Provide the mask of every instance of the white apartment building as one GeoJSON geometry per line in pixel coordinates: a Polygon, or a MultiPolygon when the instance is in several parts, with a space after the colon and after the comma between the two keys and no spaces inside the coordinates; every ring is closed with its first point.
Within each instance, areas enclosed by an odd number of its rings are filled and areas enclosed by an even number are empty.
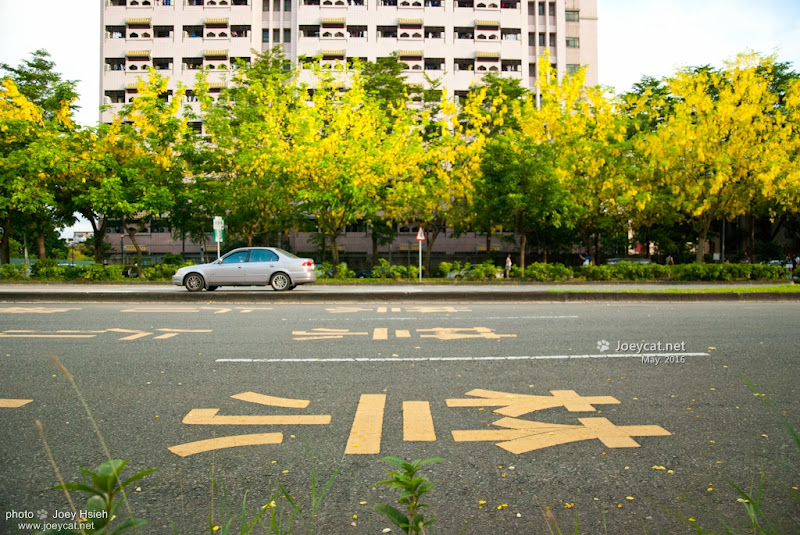
{"type": "MultiPolygon", "coordinates": [[[[207,70],[212,92],[223,88],[238,60],[250,62],[257,53],[280,45],[292,62],[320,56],[325,63],[358,59],[373,61],[396,52],[407,66],[407,82],[425,85],[425,76],[440,80],[450,95],[459,96],[488,72],[519,79],[524,86],[534,88],[537,61],[547,50],[560,75],[587,65],[587,84],[597,85],[597,0],[103,0],[101,21],[103,31],[101,101],[109,106],[100,119],[108,123],[123,104],[136,97],[137,80],[153,69],[170,79],[170,94],[180,82],[191,89],[200,70],[207,70]]],[[[201,244],[175,241],[167,225],[155,225],[136,237],[152,261],[167,253],[199,255],[201,244]]],[[[434,253],[447,255],[474,253],[485,248],[485,237],[474,233],[456,238],[450,232],[438,238],[434,253]]],[[[352,227],[338,240],[343,253],[358,255],[353,266],[364,264],[371,247],[365,228],[352,227]]],[[[416,250],[416,226],[400,224],[396,241],[381,251],[391,259],[411,261],[411,252],[416,250]]],[[[124,260],[133,250],[121,228],[112,228],[105,239],[119,255],[116,260],[124,260]]],[[[316,249],[308,233],[293,233],[288,237],[290,249],[308,255],[316,249]]],[[[513,245],[491,245],[493,251],[511,252],[513,245]]],[[[190,105],[194,97],[190,89],[185,99],[190,105]]]]}
{"type": "MultiPolygon", "coordinates": [[[[460,95],[489,71],[522,80],[524,86],[534,87],[537,62],[547,49],[559,76],[587,65],[587,84],[597,85],[597,0],[104,0],[102,10],[103,47],[102,52],[101,102],[111,105],[100,120],[108,122],[121,105],[135,96],[137,79],[152,67],[171,80],[171,89],[179,82],[191,87],[200,68],[209,71],[212,90],[222,88],[237,60],[250,61],[256,52],[280,45],[291,61],[320,56],[325,63],[358,59],[372,61],[396,53],[407,66],[407,82],[424,85],[425,76],[440,80],[450,95],[460,95]]],[[[190,102],[194,98],[190,90],[186,99],[190,102]]]]}

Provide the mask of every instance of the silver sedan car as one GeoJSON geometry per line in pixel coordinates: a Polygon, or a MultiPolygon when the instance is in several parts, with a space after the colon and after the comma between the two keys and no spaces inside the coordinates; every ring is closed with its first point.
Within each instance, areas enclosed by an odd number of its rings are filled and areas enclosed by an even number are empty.
{"type": "Polygon", "coordinates": [[[204,289],[211,292],[221,286],[262,286],[271,285],[275,291],[291,290],[298,285],[316,281],[315,265],[313,259],[301,258],[279,248],[263,247],[248,247],[233,250],[212,263],[180,268],[172,278],[173,284],[186,287],[191,293],[204,289]]]}

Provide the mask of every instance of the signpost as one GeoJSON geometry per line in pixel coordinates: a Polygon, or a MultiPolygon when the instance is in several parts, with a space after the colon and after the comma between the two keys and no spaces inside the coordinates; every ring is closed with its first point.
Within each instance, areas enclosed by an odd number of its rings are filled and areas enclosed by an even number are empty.
{"type": "Polygon", "coordinates": [[[224,239],[224,219],[220,216],[214,216],[213,221],[214,240],[217,245],[217,258],[220,259],[220,244],[224,239]]]}
{"type": "Polygon", "coordinates": [[[422,283],[422,242],[425,241],[425,237],[424,230],[422,226],[420,226],[417,233],[416,238],[417,243],[418,241],[419,247],[419,282],[422,283]]]}

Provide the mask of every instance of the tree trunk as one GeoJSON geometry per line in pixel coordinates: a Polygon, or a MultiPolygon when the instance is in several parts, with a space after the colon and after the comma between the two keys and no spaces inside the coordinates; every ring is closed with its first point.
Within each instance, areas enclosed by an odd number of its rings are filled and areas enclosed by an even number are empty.
{"type": "Polygon", "coordinates": [[[707,243],[707,238],[711,223],[711,217],[708,217],[706,221],[701,222],[700,229],[698,233],[698,240],[696,254],[696,263],[704,263],[704,257],[705,247],[707,243]]]}
{"type": "Polygon", "coordinates": [[[592,257],[591,265],[599,265],[600,238],[600,234],[595,232],[594,237],[594,253],[592,257]]]}
{"type": "Polygon", "coordinates": [[[491,260],[492,256],[491,246],[492,238],[492,233],[491,231],[487,231],[486,238],[486,258],[487,260],[491,260]]]}
{"type": "Polygon", "coordinates": [[[441,231],[437,225],[434,230],[425,232],[426,241],[425,244],[424,271],[423,276],[432,276],[431,262],[432,250],[433,246],[441,231]]]}
{"type": "Polygon", "coordinates": [[[41,234],[36,237],[37,240],[38,254],[39,259],[42,260],[46,259],[45,237],[44,234],[41,234]]]}
{"type": "Polygon", "coordinates": [[[336,241],[338,235],[334,234],[330,236],[331,240],[331,253],[332,261],[334,268],[339,265],[339,260],[338,247],[336,241]]]}
{"type": "Polygon", "coordinates": [[[84,212],[83,216],[90,221],[93,231],[93,240],[94,258],[96,263],[102,264],[103,260],[102,255],[102,247],[107,228],[108,219],[104,216],[102,217],[102,221],[99,228],[93,214],[89,214],[89,218],[84,212]]]}
{"type": "Polygon", "coordinates": [[[520,236],[520,258],[519,256],[520,269],[524,275],[526,264],[526,259],[527,234],[523,232],[520,236]]]}
{"type": "Polygon", "coordinates": [[[10,264],[10,249],[11,227],[11,214],[7,214],[3,222],[3,229],[4,233],[1,246],[0,244],[0,264],[10,264]]]}

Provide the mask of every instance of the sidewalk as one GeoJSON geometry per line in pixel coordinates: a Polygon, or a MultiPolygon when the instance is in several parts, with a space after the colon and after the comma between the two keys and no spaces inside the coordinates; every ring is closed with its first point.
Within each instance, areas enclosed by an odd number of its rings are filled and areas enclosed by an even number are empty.
{"type": "Polygon", "coordinates": [[[111,283],[71,283],[9,282],[0,284],[0,302],[204,302],[227,303],[294,302],[324,303],[331,302],[433,301],[448,302],[683,302],[779,301],[800,302],[800,292],[770,292],[768,288],[785,283],[736,282],[690,283],[627,282],[623,283],[462,283],[444,284],[430,283],[416,284],[410,283],[390,284],[321,282],[302,286],[287,292],[274,292],[270,288],[256,287],[223,287],[214,292],[191,293],[183,288],[166,283],[131,282],[111,283]],[[735,290],[729,293],[706,293],[704,292],[726,290],[735,290]]]}

